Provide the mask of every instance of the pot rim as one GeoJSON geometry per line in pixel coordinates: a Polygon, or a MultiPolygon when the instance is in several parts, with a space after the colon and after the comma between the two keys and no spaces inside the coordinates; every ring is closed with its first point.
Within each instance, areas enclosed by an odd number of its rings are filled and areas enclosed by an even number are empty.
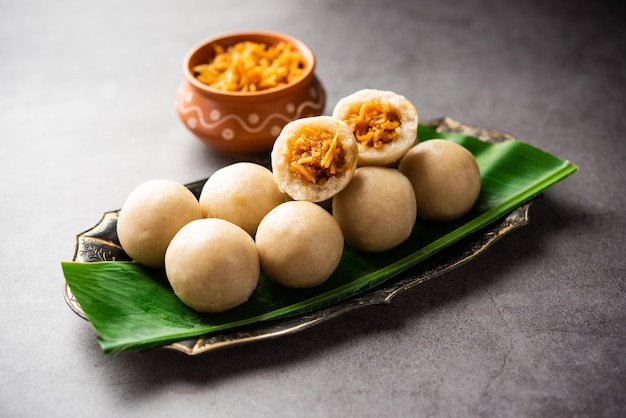
{"type": "Polygon", "coordinates": [[[238,31],[213,37],[196,44],[186,55],[183,62],[183,74],[186,81],[202,93],[217,100],[241,100],[254,98],[258,99],[285,94],[305,83],[313,76],[316,65],[316,58],[311,48],[303,42],[296,38],[282,33],[270,31],[238,31]],[[202,62],[206,62],[209,48],[212,52],[212,45],[217,44],[227,46],[249,40],[260,42],[267,42],[271,40],[275,42],[283,41],[291,44],[301,53],[306,63],[303,73],[298,79],[293,82],[273,88],[254,92],[240,92],[226,91],[213,88],[197,80],[193,73],[192,68],[202,62]]]}

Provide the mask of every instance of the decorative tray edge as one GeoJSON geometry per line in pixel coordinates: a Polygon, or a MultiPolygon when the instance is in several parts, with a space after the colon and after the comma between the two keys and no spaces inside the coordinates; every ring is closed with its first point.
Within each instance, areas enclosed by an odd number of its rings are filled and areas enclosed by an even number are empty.
{"type": "MultiPolygon", "coordinates": [[[[151,350],[163,349],[176,351],[189,355],[196,355],[216,350],[273,338],[298,332],[364,306],[387,304],[400,294],[431,279],[441,276],[468,263],[484,252],[500,238],[529,223],[529,208],[536,198],[520,206],[496,223],[472,235],[471,240],[453,246],[453,255],[444,263],[418,271],[412,272],[415,268],[400,274],[382,286],[314,312],[280,320],[265,322],[168,344],[151,350]]],[[[111,243],[117,240],[115,229],[110,227],[116,223],[119,210],[105,212],[99,223],[77,235],[73,261],[106,261],[129,260],[120,246],[111,243]]],[[[448,117],[425,121],[420,123],[441,132],[456,132],[476,137],[487,142],[499,142],[514,139],[510,134],[504,132],[461,123],[448,117]]],[[[65,300],[69,307],[79,316],[87,320],[86,316],[68,285],[64,280],[63,291],[65,300]]],[[[206,180],[201,180],[186,185],[198,191],[206,180]]]]}

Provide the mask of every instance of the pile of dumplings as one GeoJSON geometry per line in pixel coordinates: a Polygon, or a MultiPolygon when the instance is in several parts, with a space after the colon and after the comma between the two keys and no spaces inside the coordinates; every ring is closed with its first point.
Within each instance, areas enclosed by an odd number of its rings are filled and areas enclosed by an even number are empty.
{"type": "Polygon", "coordinates": [[[339,100],[331,115],[298,119],[287,124],[277,138],[271,153],[271,169],[252,162],[234,163],[215,172],[204,185],[198,200],[184,185],[168,180],[151,180],[140,185],[131,192],[119,213],[117,232],[121,246],[134,261],[155,268],[163,268],[174,292],[182,302],[196,311],[209,313],[222,312],[244,303],[254,292],[262,270],[274,283],[291,288],[307,288],[320,285],[328,279],[340,263],[345,243],[363,252],[381,252],[395,247],[410,237],[418,217],[438,223],[460,218],[474,206],[481,189],[480,171],[474,156],[460,145],[441,139],[417,142],[418,115],[415,106],[403,96],[389,91],[365,89],[339,100]]]}

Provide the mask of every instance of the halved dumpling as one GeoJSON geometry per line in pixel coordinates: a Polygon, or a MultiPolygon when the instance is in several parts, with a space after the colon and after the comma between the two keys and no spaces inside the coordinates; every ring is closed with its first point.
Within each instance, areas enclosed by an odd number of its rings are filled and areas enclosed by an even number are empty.
{"type": "Polygon", "coordinates": [[[347,186],[353,175],[357,165],[358,151],[356,141],[349,127],[343,121],[327,116],[318,116],[294,120],[285,125],[275,142],[271,155],[272,170],[279,188],[294,200],[321,202],[330,198],[347,186]]]}
{"type": "Polygon", "coordinates": [[[375,165],[389,165],[399,160],[417,141],[418,114],[414,105],[403,96],[393,92],[371,89],[363,89],[341,99],[334,108],[332,116],[347,123],[354,135],[357,141],[359,153],[358,166],[375,165]]]}

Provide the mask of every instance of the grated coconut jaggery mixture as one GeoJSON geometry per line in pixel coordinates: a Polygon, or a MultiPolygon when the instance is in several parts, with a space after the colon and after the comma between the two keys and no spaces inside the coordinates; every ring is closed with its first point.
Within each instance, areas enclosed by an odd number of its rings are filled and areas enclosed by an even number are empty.
{"type": "Polygon", "coordinates": [[[215,57],[208,63],[197,65],[193,68],[194,76],[202,83],[219,90],[238,92],[252,92],[266,90],[290,83],[301,76],[305,67],[304,59],[298,50],[292,45],[286,42],[280,42],[274,45],[249,41],[244,41],[225,48],[220,45],[214,45],[215,57]]]}
{"type": "Polygon", "coordinates": [[[398,134],[396,130],[400,125],[400,118],[395,110],[394,111],[389,103],[382,103],[378,101],[370,101],[364,103],[347,117],[345,121],[351,129],[355,136],[358,142],[365,146],[370,146],[378,149],[382,148],[385,144],[393,141],[398,138],[398,134]]]}
{"type": "Polygon", "coordinates": [[[299,134],[289,139],[287,146],[286,158],[289,163],[289,169],[305,182],[316,184],[322,184],[329,178],[340,174],[345,168],[345,158],[344,151],[338,142],[339,136],[339,125],[334,132],[314,129],[310,127],[304,127],[299,134]]]}

